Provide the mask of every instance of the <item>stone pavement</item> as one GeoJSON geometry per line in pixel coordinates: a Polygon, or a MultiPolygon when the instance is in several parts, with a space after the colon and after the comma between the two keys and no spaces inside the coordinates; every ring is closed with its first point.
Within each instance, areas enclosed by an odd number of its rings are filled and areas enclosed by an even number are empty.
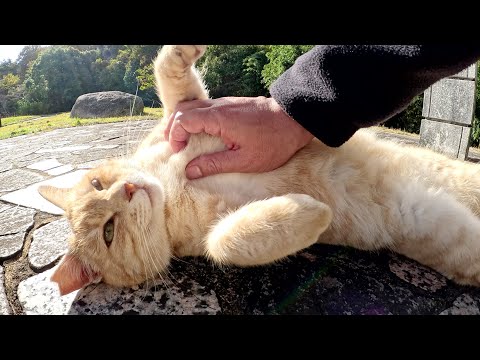
{"type": "MultiPolygon", "coordinates": [[[[168,279],[159,279],[131,289],[116,289],[103,284],[93,285],[60,298],[55,284],[48,281],[52,268],[66,250],[66,239],[70,231],[68,224],[61,216],[62,211],[39,196],[35,189],[42,183],[60,184],[64,186],[75,183],[84,172],[107,158],[124,155],[157,123],[149,120],[141,122],[106,124],[56,130],[47,133],[23,136],[0,141],[0,314],[371,314],[480,314],[480,289],[458,286],[431,270],[403,257],[386,252],[365,252],[343,247],[316,245],[278,264],[250,269],[218,269],[204,259],[188,258],[173,262],[168,279]]],[[[416,143],[419,137],[383,134],[392,140],[416,143]]]]}

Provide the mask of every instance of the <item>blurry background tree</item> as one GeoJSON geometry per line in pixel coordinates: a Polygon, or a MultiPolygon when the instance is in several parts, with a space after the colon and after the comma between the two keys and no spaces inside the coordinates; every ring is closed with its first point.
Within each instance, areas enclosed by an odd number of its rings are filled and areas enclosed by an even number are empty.
{"type": "MultiPolygon", "coordinates": [[[[159,106],[160,102],[155,92],[153,68],[152,63],[161,45],[58,45],[43,47],[36,45],[27,45],[22,49],[16,61],[0,61],[0,116],[29,115],[70,111],[77,97],[85,93],[100,91],[117,90],[139,95],[147,106],[159,106]]],[[[213,98],[225,96],[269,96],[268,87],[303,54],[311,49],[314,45],[210,45],[205,54],[198,62],[198,67],[204,74],[205,81],[213,98]]],[[[420,126],[423,94],[414,99],[407,109],[388,120],[384,125],[418,134],[420,126]]],[[[480,94],[477,88],[476,114],[472,134],[473,145],[478,146],[480,139],[480,94]]]]}

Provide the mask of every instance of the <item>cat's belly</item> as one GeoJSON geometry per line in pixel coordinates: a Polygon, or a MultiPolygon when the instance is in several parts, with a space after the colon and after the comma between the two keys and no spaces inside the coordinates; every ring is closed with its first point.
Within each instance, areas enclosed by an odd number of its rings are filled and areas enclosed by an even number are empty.
{"type": "Polygon", "coordinates": [[[252,201],[265,199],[273,195],[267,190],[266,179],[259,174],[250,174],[228,173],[226,174],[220,174],[197,180],[191,181],[190,185],[197,188],[219,196],[228,204],[228,207],[237,207],[252,201]]]}

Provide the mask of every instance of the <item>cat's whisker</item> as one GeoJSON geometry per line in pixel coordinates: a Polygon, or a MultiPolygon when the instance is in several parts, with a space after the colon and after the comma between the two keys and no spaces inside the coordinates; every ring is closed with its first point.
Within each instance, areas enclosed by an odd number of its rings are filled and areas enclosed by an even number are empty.
{"type": "Polygon", "coordinates": [[[147,239],[143,231],[142,233],[141,231],[139,241],[143,249],[143,253],[146,255],[143,257],[143,261],[145,268],[145,272],[147,279],[152,279],[153,282],[156,277],[156,275],[150,267],[146,265],[147,261],[147,255],[149,255],[147,244],[147,239]],[[148,273],[150,270],[150,276],[148,273]]]}
{"type": "MultiPolygon", "coordinates": [[[[155,261],[155,257],[152,255],[150,247],[146,239],[148,237],[144,237],[145,241],[144,242],[144,246],[145,244],[147,250],[147,254],[152,262],[156,272],[154,278],[160,277],[161,280],[164,285],[167,289],[169,293],[169,297],[171,294],[171,292],[169,287],[162,275],[162,272],[159,270],[155,261]]],[[[144,231],[148,234],[150,233],[150,229],[148,228],[144,231]]]]}
{"type": "Polygon", "coordinates": [[[185,264],[190,264],[190,262],[184,260],[174,255],[172,255],[172,260],[184,263],[185,264]]]}
{"type": "MultiPolygon", "coordinates": [[[[146,262],[145,258],[142,256],[140,256],[140,259],[143,264],[144,270],[146,276],[146,280],[144,282],[144,298],[143,296],[142,301],[144,300],[148,293],[149,285],[148,286],[149,278],[147,270],[146,262]]],[[[138,242],[140,247],[142,248],[142,252],[144,252],[143,241],[142,243],[141,238],[139,242],[138,242]]]]}

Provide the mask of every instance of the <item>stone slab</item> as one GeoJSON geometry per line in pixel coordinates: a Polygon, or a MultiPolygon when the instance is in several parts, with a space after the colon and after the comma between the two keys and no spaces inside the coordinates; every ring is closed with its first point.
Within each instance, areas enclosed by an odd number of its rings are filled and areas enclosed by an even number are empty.
{"type": "Polygon", "coordinates": [[[0,162],[0,173],[10,170],[13,168],[13,164],[11,163],[6,162],[2,162],[1,164],[0,162]]]}
{"type": "Polygon", "coordinates": [[[468,136],[469,136],[471,129],[463,126],[453,124],[445,123],[427,119],[422,119],[420,130],[420,145],[424,146],[453,158],[465,159],[467,155],[468,136]]]}
{"type": "Polygon", "coordinates": [[[79,145],[77,146],[70,146],[54,148],[47,148],[36,151],[37,154],[48,153],[67,152],[77,151],[84,150],[88,149],[92,147],[91,145],[79,145]]]}
{"type": "Polygon", "coordinates": [[[26,233],[27,230],[33,226],[34,222],[34,216],[35,212],[34,210],[17,206],[9,206],[0,213],[0,260],[4,260],[14,256],[22,249],[26,233]]]}
{"type": "Polygon", "coordinates": [[[68,164],[69,165],[65,165],[54,168],[47,171],[48,174],[53,176],[57,176],[69,172],[75,168],[72,165],[68,164]]]}
{"type": "Polygon", "coordinates": [[[106,160],[101,159],[99,160],[93,160],[88,162],[82,163],[76,166],[77,169],[92,169],[103,163],[106,160]]]}
{"type": "Polygon", "coordinates": [[[467,159],[470,145],[470,136],[473,128],[464,126],[462,130],[462,136],[460,142],[459,148],[459,152],[457,158],[462,160],[466,160],[467,159]]]}
{"type": "Polygon", "coordinates": [[[431,98],[431,86],[424,91],[423,105],[422,110],[422,116],[425,118],[429,117],[430,106],[431,98]]]}
{"type": "Polygon", "coordinates": [[[9,305],[3,285],[4,284],[4,280],[3,269],[1,265],[0,268],[0,315],[7,315],[11,314],[11,309],[9,305]]]}
{"type": "Polygon", "coordinates": [[[93,147],[92,151],[93,150],[98,149],[114,149],[118,147],[120,145],[118,144],[113,144],[109,145],[100,145],[93,147]]]}
{"type": "Polygon", "coordinates": [[[56,159],[54,158],[50,159],[48,159],[37,162],[28,166],[27,167],[27,168],[41,171],[45,171],[54,168],[58,167],[63,165],[56,159]]]}
{"type": "Polygon", "coordinates": [[[108,286],[102,283],[90,285],[84,289],[75,291],[63,297],[59,295],[57,284],[48,280],[55,269],[53,268],[30,278],[20,283],[18,289],[18,296],[26,315],[78,314],[89,315],[101,314],[122,315],[148,315],[173,314],[177,315],[184,314],[216,314],[220,312],[220,308],[216,295],[212,290],[208,291],[196,281],[186,278],[178,280],[174,283],[168,282],[164,285],[161,280],[150,282],[149,286],[144,285],[133,288],[116,288],[108,286]]]}
{"type": "Polygon", "coordinates": [[[7,192],[14,191],[20,189],[37,182],[44,180],[47,177],[26,170],[20,169],[14,169],[6,172],[0,173],[0,192],[7,192]]]}
{"type": "Polygon", "coordinates": [[[475,63],[470,66],[456,74],[450,77],[455,78],[460,78],[475,79],[476,68],[476,64],[475,63]]]}
{"type": "Polygon", "coordinates": [[[478,300],[473,299],[469,294],[463,294],[454,301],[453,306],[441,312],[440,315],[480,315],[480,304],[478,300]]]}
{"type": "Polygon", "coordinates": [[[67,252],[68,245],[67,240],[72,233],[68,222],[66,218],[61,218],[63,219],[56,220],[42,227],[35,230],[33,234],[33,239],[30,247],[28,256],[30,265],[35,269],[42,269],[54,262],[67,252]]]}
{"type": "Polygon", "coordinates": [[[0,203],[0,213],[5,210],[9,209],[11,206],[12,205],[0,203]]]}
{"type": "Polygon", "coordinates": [[[25,237],[25,232],[20,232],[13,234],[0,236],[0,260],[2,261],[13,257],[17,254],[22,250],[25,237]]]}
{"type": "Polygon", "coordinates": [[[428,111],[428,115],[423,115],[428,118],[438,119],[465,125],[471,125],[473,117],[475,94],[475,82],[470,80],[452,79],[447,78],[439,81],[431,86],[431,99],[428,111]]]}
{"type": "Polygon", "coordinates": [[[63,188],[73,187],[88,170],[77,170],[77,171],[46,180],[32,185],[26,188],[1,196],[0,200],[2,200],[43,211],[48,213],[60,215],[64,213],[63,210],[52,204],[41,196],[37,190],[40,185],[51,185],[63,188]]]}
{"type": "Polygon", "coordinates": [[[391,271],[401,279],[423,290],[434,293],[447,286],[447,281],[445,277],[435,271],[409,259],[401,258],[393,254],[389,262],[389,267],[391,271]]]}
{"type": "Polygon", "coordinates": [[[25,231],[33,224],[33,218],[35,211],[31,209],[18,206],[6,205],[2,207],[2,211],[0,214],[0,235],[4,235],[16,233],[20,232],[25,231]]]}

